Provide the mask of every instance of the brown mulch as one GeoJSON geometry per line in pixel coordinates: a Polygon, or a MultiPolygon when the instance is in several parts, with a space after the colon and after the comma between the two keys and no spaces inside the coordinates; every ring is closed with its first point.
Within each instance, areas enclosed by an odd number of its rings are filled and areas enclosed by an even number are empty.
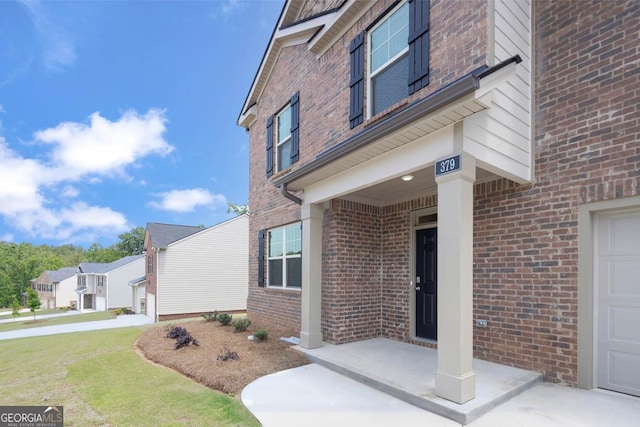
{"type": "Polygon", "coordinates": [[[278,338],[291,336],[291,331],[281,330],[271,327],[267,328],[252,324],[246,332],[235,332],[232,325],[223,326],[215,321],[194,320],[155,327],[147,330],[136,341],[137,346],[144,356],[152,361],[177,371],[210,388],[234,395],[239,394],[245,386],[260,377],[279,371],[304,365],[308,363],[307,359],[299,352],[291,348],[291,344],[282,341],[278,338]],[[170,326],[182,326],[199,342],[199,346],[190,345],[174,351],[175,339],[165,338],[170,326]],[[260,329],[268,330],[268,337],[265,341],[249,340],[248,336],[260,329]],[[218,361],[218,356],[225,354],[227,350],[238,354],[238,360],[218,361]]]}

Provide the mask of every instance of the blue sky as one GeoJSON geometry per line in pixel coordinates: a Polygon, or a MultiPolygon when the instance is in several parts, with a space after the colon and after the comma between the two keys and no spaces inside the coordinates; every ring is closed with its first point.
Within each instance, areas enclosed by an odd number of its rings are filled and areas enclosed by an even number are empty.
{"type": "Polygon", "coordinates": [[[122,1],[43,2],[39,1],[0,2],[0,241],[57,245],[69,243],[85,246],[98,242],[107,246],[118,241],[117,235],[150,222],[209,226],[228,219],[227,202],[243,204],[248,201],[248,134],[235,123],[282,7],[282,0],[215,0],[182,2],[122,1]]]}

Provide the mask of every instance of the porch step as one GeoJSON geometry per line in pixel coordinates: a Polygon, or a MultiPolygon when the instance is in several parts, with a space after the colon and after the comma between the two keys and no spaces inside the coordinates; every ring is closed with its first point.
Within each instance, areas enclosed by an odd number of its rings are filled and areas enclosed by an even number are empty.
{"type": "Polygon", "coordinates": [[[381,338],[339,345],[324,344],[320,349],[305,349],[299,346],[295,348],[305,354],[309,360],[348,377],[413,405],[463,424],[467,424],[542,380],[541,374],[485,361],[474,359],[473,366],[476,377],[476,398],[464,404],[458,404],[439,397],[434,394],[437,359],[437,350],[381,338]]]}

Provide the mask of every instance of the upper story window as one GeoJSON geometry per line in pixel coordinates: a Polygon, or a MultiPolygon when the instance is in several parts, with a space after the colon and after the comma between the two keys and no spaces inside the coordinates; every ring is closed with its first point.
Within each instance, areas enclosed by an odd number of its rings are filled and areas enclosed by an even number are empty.
{"type": "Polygon", "coordinates": [[[279,172],[286,169],[299,160],[299,94],[297,91],[291,98],[289,103],[274,116],[269,117],[267,121],[266,136],[266,171],[267,177],[272,176],[274,172],[279,172]]]}
{"type": "Polygon", "coordinates": [[[302,236],[301,223],[299,222],[282,227],[269,230],[268,235],[268,287],[295,288],[301,288],[302,257],[302,236]]]}
{"type": "Polygon", "coordinates": [[[369,32],[368,43],[369,71],[368,75],[369,101],[369,107],[370,115],[374,115],[407,97],[409,90],[407,83],[408,67],[409,3],[404,3],[378,24],[369,32]]]}
{"type": "Polygon", "coordinates": [[[103,287],[104,285],[104,278],[106,277],[102,276],[98,276],[98,285],[99,287],[103,287]]]}
{"type": "Polygon", "coordinates": [[[151,254],[147,256],[147,272],[148,274],[152,274],[153,272],[153,257],[151,254]]]}
{"type": "Polygon", "coordinates": [[[291,104],[289,104],[277,115],[276,146],[277,171],[284,170],[292,164],[291,157],[292,140],[291,135],[291,112],[292,114],[291,104]]]}
{"type": "Polygon", "coordinates": [[[365,81],[368,93],[367,117],[371,117],[390,107],[429,84],[429,26],[430,0],[407,0],[386,13],[368,29],[358,34],[349,44],[350,62],[350,101],[349,120],[351,129],[363,123],[365,114],[364,102],[365,81]],[[368,66],[365,71],[365,56],[368,66]]]}

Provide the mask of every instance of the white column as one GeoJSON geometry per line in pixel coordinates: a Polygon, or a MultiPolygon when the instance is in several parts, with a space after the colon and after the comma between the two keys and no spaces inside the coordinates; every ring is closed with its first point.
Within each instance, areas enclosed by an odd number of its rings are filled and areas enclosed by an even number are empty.
{"type": "Polygon", "coordinates": [[[475,375],[472,368],[473,350],[473,329],[472,324],[473,298],[473,186],[475,179],[476,160],[471,156],[463,152],[461,159],[461,170],[437,177],[438,191],[438,252],[437,256],[438,316],[438,366],[436,376],[435,394],[446,399],[461,404],[475,398],[475,375]]]}
{"type": "Polygon", "coordinates": [[[322,231],[323,209],[321,205],[309,204],[303,204],[301,208],[302,224],[302,297],[301,306],[302,326],[300,334],[301,346],[308,349],[322,347],[321,323],[321,291],[322,269],[322,231]]]}

